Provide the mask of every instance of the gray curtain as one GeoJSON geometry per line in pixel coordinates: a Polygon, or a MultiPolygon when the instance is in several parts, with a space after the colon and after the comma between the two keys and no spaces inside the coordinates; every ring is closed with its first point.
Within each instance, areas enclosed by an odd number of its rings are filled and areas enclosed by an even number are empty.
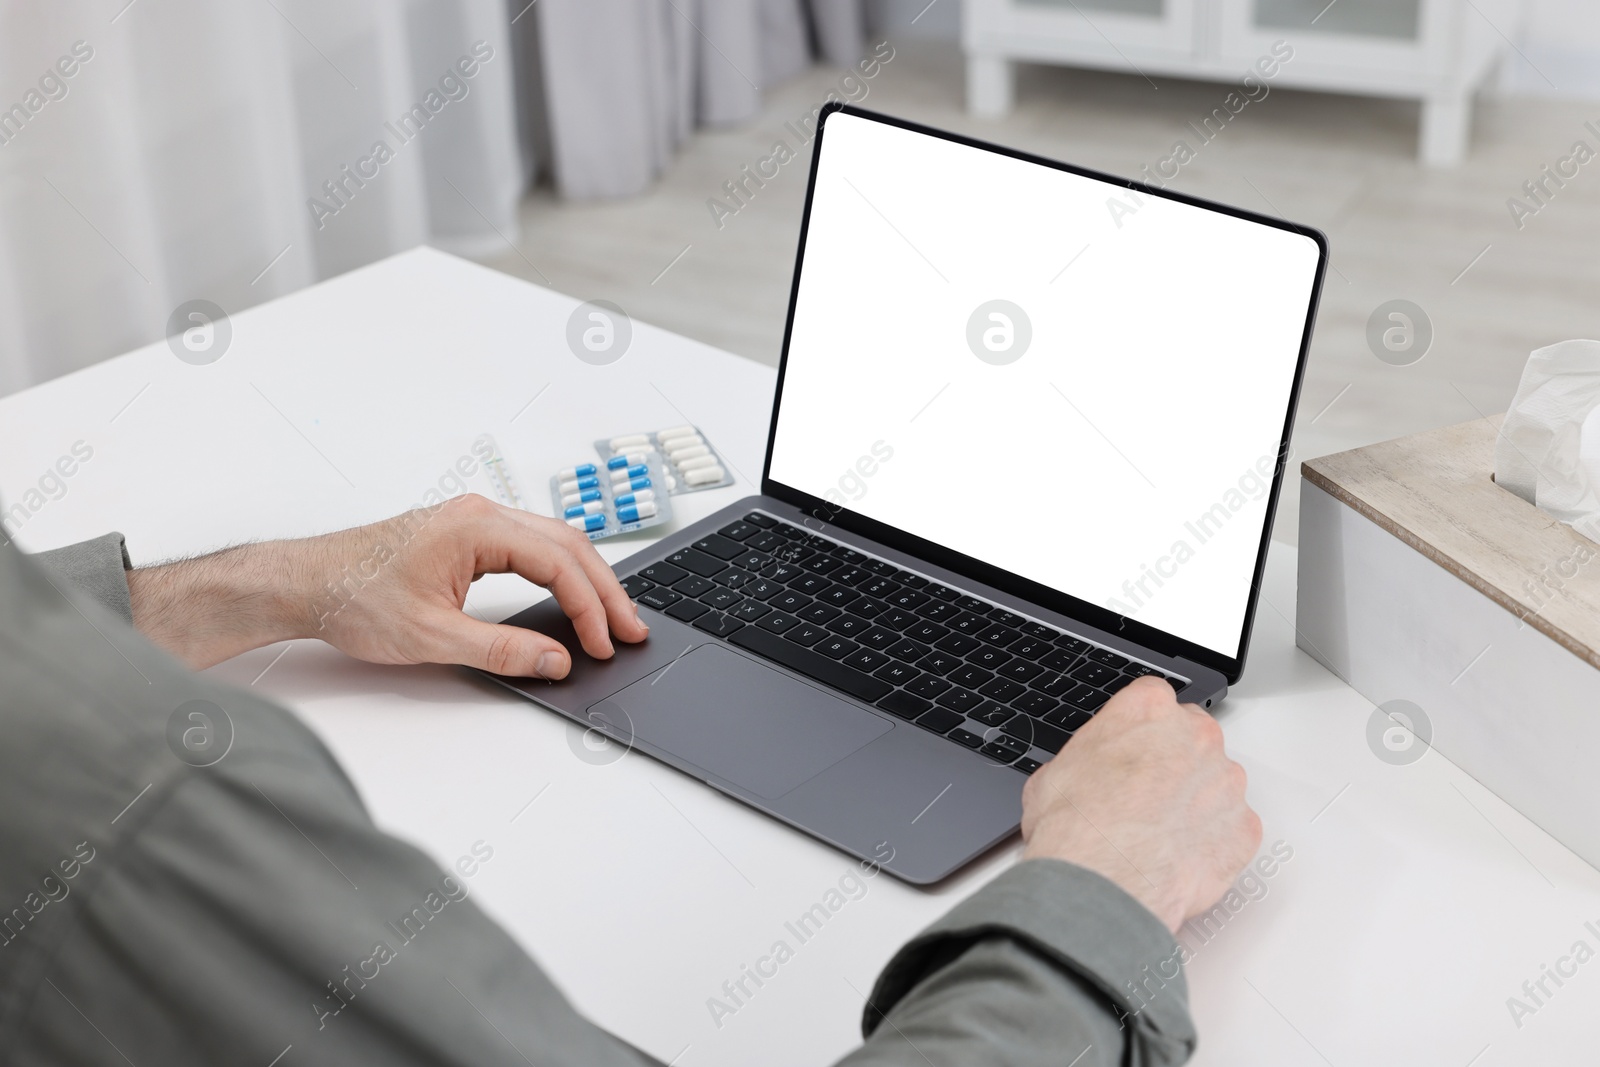
{"type": "Polygon", "coordinates": [[[860,59],[864,46],[863,0],[539,0],[524,9],[525,0],[509,0],[519,56],[519,104],[525,158],[548,174],[561,194],[572,199],[630,196],[648,187],[694,127],[736,124],[757,114],[763,89],[796,75],[818,58],[834,66],[851,66],[860,59]]]}

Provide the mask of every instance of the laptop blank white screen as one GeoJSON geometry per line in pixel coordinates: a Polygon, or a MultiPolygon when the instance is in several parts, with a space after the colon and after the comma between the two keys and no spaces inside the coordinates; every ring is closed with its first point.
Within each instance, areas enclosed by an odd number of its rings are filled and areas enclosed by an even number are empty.
{"type": "Polygon", "coordinates": [[[1300,234],[1165,199],[1133,196],[1117,186],[841,112],[826,119],[769,471],[772,479],[1235,659],[1267,513],[1267,500],[1318,265],[1318,245],[1300,234]]]}

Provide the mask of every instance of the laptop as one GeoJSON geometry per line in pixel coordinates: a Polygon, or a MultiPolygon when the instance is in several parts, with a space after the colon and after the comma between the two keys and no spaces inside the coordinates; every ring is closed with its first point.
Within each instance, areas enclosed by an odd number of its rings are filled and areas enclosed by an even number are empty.
{"type": "MultiPolygon", "coordinates": [[[[823,111],[814,151],[760,491],[632,555],[614,568],[651,628],[650,638],[602,663],[578,654],[562,682],[496,677],[520,694],[913,885],[938,882],[1018,831],[1024,782],[1134,677],[1165,678],[1182,701],[1214,709],[1242,674],[1328,249],[1316,230],[835,103],[823,111]]],[[[542,631],[579,650],[574,630],[551,598],[506,621],[542,631]]]]}

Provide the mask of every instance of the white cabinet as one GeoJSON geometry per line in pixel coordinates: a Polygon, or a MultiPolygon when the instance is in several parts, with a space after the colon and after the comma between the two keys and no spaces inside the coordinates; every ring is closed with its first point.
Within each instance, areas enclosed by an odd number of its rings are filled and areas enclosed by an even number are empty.
{"type": "Polygon", "coordinates": [[[1293,49],[1293,59],[1275,65],[1274,84],[1321,90],[1416,99],[1423,103],[1419,155],[1430,165],[1453,166],[1465,156],[1473,95],[1509,47],[1521,19],[1519,0],[1237,0],[965,0],[962,38],[968,62],[968,106],[975,114],[998,115],[1011,107],[1014,61],[1029,61],[1120,70],[1147,76],[1161,74],[1239,82],[1282,41],[1293,49]]]}

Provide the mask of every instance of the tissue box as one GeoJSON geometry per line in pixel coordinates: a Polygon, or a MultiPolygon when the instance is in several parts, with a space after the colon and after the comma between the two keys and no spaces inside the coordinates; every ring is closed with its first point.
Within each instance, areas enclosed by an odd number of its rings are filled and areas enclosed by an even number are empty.
{"type": "MultiPolygon", "coordinates": [[[[1495,416],[1303,463],[1299,545],[1298,645],[1379,707],[1420,709],[1419,737],[1431,730],[1431,745],[1594,866],[1600,862],[1600,575],[1600,546],[1493,483],[1493,456],[1500,420],[1495,416]]],[[[1407,749],[1392,717],[1376,709],[1366,737],[1376,757],[1402,764],[1427,749],[1407,749]]]]}

